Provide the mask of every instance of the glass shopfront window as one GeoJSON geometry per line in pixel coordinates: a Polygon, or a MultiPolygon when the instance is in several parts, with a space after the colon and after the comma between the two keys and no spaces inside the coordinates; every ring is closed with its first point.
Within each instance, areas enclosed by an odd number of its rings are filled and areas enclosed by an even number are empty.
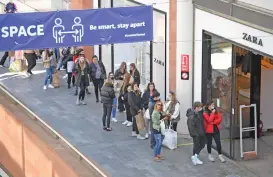
{"type": "Polygon", "coordinates": [[[231,99],[232,91],[231,92],[232,84],[232,44],[223,40],[223,39],[214,36],[210,36],[205,34],[207,36],[208,48],[209,51],[205,52],[208,56],[204,56],[203,60],[206,60],[207,66],[209,67],[206,74],[202,73],[208,77],[202,80],[207,83],[206,90],[202,89],[202,94],[206,94],[207,98],[202,102],[214,101],[214,102],[222,116],[221,131],[220,130],[223,151],[229,154],[230,152],[230,131],[231,107],[232,103],[231,99]]]}
{"type": "MultiPolygon", "coordinates": [[[[154,10],[153,15],[154,25],[154,29],[153,56],[153,62],[151,62],[150,43],[150,41],[133,43],[114,44],[114,61],[112,61],[111,56],[111,44],[101,46],[101,57],[105,65],[107,72],[110,72],[112,68],[112,62],[114,62],[114,71],[120,67],[121,62],[127,62],[127,68],[129,69],[129,63],[135,63],[138,70],[139,70],[141,78],[141,82],[140,86],[143,90],[147,85],[150,81],[152,75],[153,77],[153,82],[155,82],[157,88],[161,94],[163,99],[165,94],[166,76],[165,70],[166,64],[165,62],[166,58],[166,15],[165,13],[154,10]],[[151,63],[153,64],[151,72],[151,63]]],[[[113,7],[120,7],[139,6],[139,3],[133,1],[127,0],[113,0],[113,7]]],[[[101,8],[107,8],[111,7],[111,0],[99,0],[101,8]]]]}

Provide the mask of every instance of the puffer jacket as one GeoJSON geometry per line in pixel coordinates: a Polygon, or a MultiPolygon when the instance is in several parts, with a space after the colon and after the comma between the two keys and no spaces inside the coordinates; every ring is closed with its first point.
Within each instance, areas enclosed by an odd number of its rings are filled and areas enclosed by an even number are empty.
{"type": "Polygon", "coordinates": [[[204,122],[204,126],[206,133],[214,133],[215,131],[216,126],[218,130],[219,132],[220,130],[220,125],[222,121],[222,117],[220,113],[218,112],[219,113],[214,113],[207,109],[206,109],[203,114],[204,122]]]}
{"type": "Polygon", "coordinates": [[[204,129],[202,121],[202,117],[199,116],[201,115],[197,112],[196,112],[191,108],[187,110],[186,115],[188,117],[187,122],[189,132],[191,137],[201,136],[204,135],[204,129]]]}
{"type": "Polygon", "coordinates": [[[115,93],[113,83],[109,81],[107,81],[103,86],[101,89],[101,103],[112,104],[113,102],[114,97],[115,99],[115,93]]]}

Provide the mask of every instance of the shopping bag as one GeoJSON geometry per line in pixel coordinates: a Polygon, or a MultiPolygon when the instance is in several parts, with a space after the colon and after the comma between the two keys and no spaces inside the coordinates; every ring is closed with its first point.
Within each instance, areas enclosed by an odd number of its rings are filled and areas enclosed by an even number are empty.
{"type": "Polygon", "coordinates": [[[162,144],[164,146],[172,150],[177,148],[177,132],[169,128],[167,129],[165,129],[164,136],[165,136],[163,141],[162,144]]]}
{"type": "Polygon", "coordinates": [[[144,114],[144,118],[146,119],[150,119],[150,116],[149,109],[147,109],[144,114]]]}
{"type": "Polygon", "coordinates": [[[136,121],[138,130],[141,131],[145,128],[145,122],[143,112],[142,111],[136,115],[136,121]]]}
{"type": "Polygon", "coordinates": [[[16,60],[12,62],[9,67],[9,71],[12,72],[20,72],[21,68],[21,60],[16,60]]]}
{"type": "Polygon", "coordinates": [[[165,135],[165,131],[167,127],[166,124],[167,123],[163,120],[160,120],[160,130],[162,135],[165,135]]]}
{"type": "Polygon", "coordinates": [[[54,88],[59,88],[60,86],[60,74],[57,70],[53,75],[53,84],[54,88]]]}

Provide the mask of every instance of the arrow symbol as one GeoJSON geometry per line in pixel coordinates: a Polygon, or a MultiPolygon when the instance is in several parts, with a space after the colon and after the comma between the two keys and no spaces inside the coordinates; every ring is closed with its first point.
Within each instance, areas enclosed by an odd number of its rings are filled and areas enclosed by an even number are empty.
{"type": "Polygon", "coordinates": [[[78,34],[80,31],[76,29],[75,31],[63,31],[62,33],[61,29],[58,33],[61,37],[62,34],[78,34]]]}

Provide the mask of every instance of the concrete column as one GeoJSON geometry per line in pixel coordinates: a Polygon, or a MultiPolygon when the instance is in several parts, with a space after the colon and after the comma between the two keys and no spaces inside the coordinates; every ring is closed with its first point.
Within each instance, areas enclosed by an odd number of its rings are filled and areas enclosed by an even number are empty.
{"type": "Polygon", "coordinates": [[[177,6],[178,2],[174,0],[171,0],[169,6],[169,21],[170,19],[169,26],[169,69],[169,90],[175,91],[176,89],[176,69],[175,71],[176,65],[176,60],[177,42],[176,44],[177,36],[177,6]]]}
{"type": "MultiPolygon", "coordinates": [[[[93,7],[93,0],[71,0],[71,9],[73,10],[88,9],[92,9],[93,7]]],[[[94,54],[94,50],[93,46],[84,46],[83,49],[84,47],[86,57],[90,60],[94,54]]]]}
{"type": "Polygon", "coordinates": [[[178,126],[178,132],[185,135],[188,135],[187,121],[187,117],[185,115],[187,109],[192,107],[192,90],[193,68],[192,70],[193,62],[193,7],[192,0],[188,0],[190,1],[177,2],[177,35],[176,42],[177,40],[176,46],[177,44],[176,53],[176,89],[177,97],[180,102],[181,119],[178,126]],[[189,80],[181,80],[181,55],[184,54],[189,55],[189,80]]]}

